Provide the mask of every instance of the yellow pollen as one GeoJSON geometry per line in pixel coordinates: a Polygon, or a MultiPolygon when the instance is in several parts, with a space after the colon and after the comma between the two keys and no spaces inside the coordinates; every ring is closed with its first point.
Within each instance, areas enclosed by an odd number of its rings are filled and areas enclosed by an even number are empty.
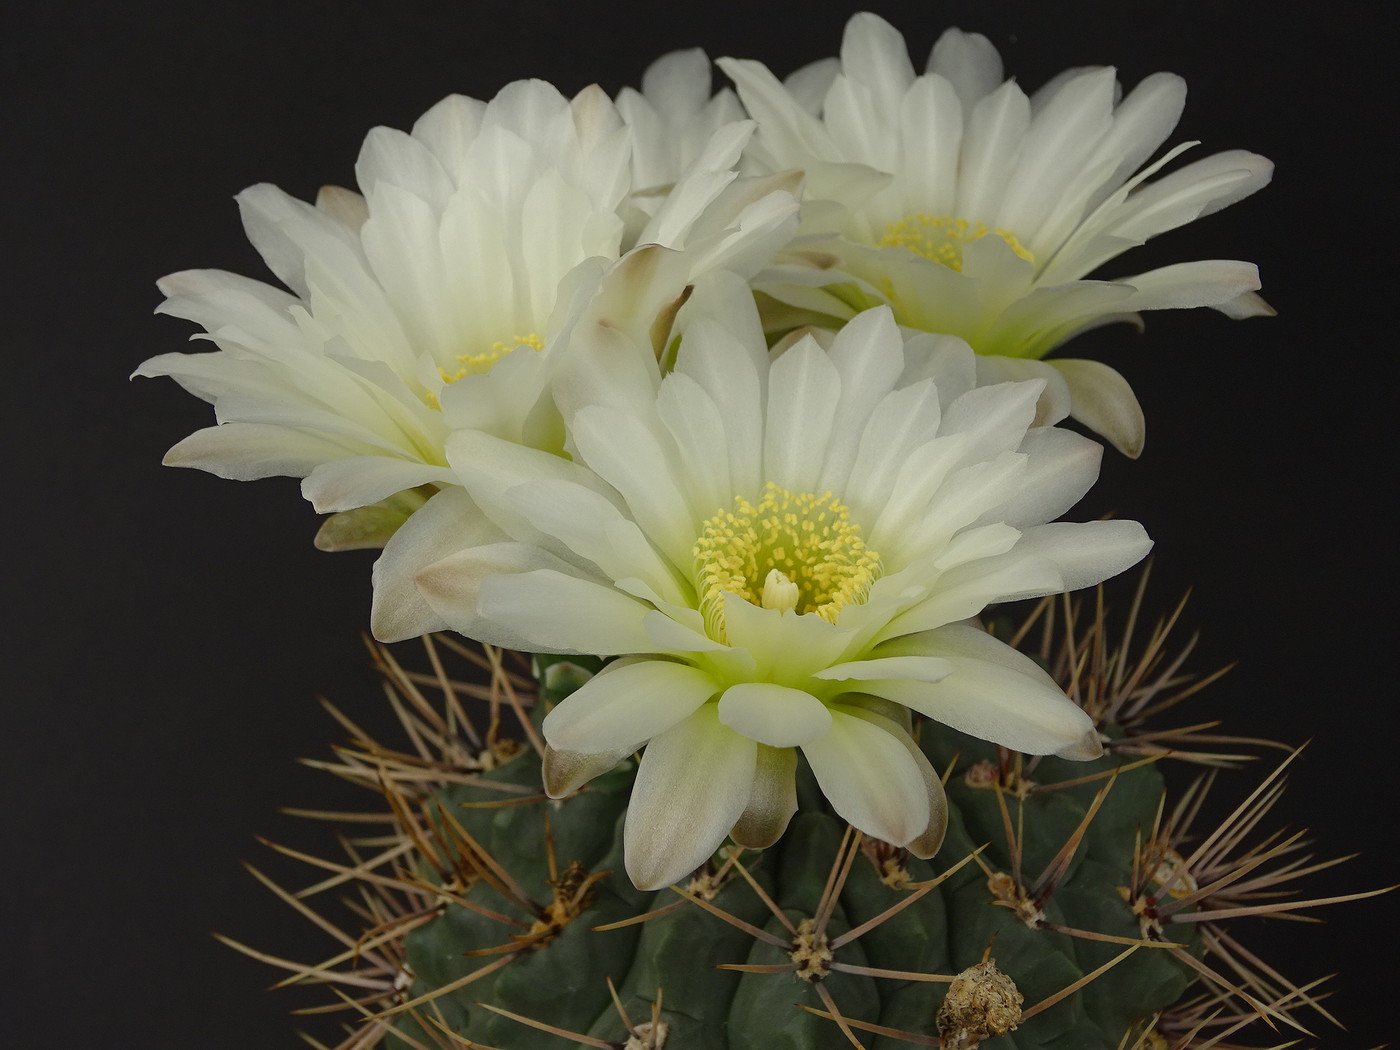
{"type": "Polygon", "coordinates": [[[483,374],[489,372],[500,359],[520,347],[528,346],[538,351],[543,349],[544,339],[534,332],[526,335],[515,335],[508,341],[497,341],[492,343],[488,351],[478,354],[470,354],[456,355],[454,359],[462,365],[453,373],[439,365],[439,374],[445,383],[453,383],[468,375],[483,374]]]}
{"type": "Polygon", "coordinates": [[[1002,239],[1019,257],[1033,263],[1034,255],[1022,245],[1013,232],[1000,228],[990,229],[982,222],[972,223],[965,219],[946,215],[912,214],[887,225],[877,245],[903,247],[959,272],[962,268],[964,245],[992,234],[1002,239]]]}
{"type": "Polygon", "coordinates": [[[708,634],[719,641],[727,640],[723,618],[723,594],[730,593],[761,607],[815,614],[834,624],[843,606],[863,603],[882,569],[878,554],[866,546],[848,508],[831,494],[795,493],[768,482],[757,505],[740,496],[735,498],[733,509],[721,509],[704,523],[694,548],[697,588],[708,634]]]}

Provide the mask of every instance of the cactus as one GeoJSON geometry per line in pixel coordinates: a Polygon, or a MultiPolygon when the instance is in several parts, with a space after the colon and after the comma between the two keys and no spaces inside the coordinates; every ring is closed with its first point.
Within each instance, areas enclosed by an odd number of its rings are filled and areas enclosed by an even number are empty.
{"type": "Polygon", "coordinates": [[[1317,1001],[1245,951],[1227,930],[1238,915],[1292,912],[1303,906],[1271,892],[1320,866],[1301,864],[1298,835],[1244,846],[1280,792],[1282,765],[1219,828],[1202,835],[1189,827],[1215,770],[1168,804],[1160,762],[1166,756],[1213,767],[1236,763],[1220,746],[1261,743],[1143,724],[1216,678],[1191,679],[1164,650],[1173,615],[1131,656],[1132,615],[1123,642],[1111,645],[1101,596],[1086,627],[1078,607],[1046,599],[1007,637],[1036,654],[1095,719],[1110,746],[1092,763],[1023,756],[928,722],[919,728],[920,745],[945,778],[952,816],[944,847],[928,862],[860,834],[833,815],[813,785],[801,785],[802,807],[786,837],[762,852],[727,845],[685,884],[654,893],[637,890],[622,873],[620,827],[635,766],[628,762],[561,802],[540,795],[538,719],[599,666],[586,660],[473,651],[448,635],[426,640],[427,672],[409,672],[387,648],[373,649],[411,746],[397,751],[360,735],[328,769],[383,791],[393,835],[352,843],[348,862],[316,861],[340,873],[329,884],[358,883],[361,930],[335,930],[347,950],[316,966],[289,965],[297,980],[331,984],[360,1013],[338,1050],[579,1046],[658,1050],[772,1050],[835,1046],[1114,1050],[1233,1046],[1228,1037],[1257,1019],[1305,1031],[1300,1009],[1317,1001]],[[474,662],[490,680],[483,686],[448,673],[444,657],[474,662]]]}

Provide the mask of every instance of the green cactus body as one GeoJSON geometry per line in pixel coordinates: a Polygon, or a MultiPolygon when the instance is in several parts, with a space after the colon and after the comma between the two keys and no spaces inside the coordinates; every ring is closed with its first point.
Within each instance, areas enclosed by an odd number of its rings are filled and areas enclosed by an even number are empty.
{"type": "MultiPolygon", "coordinates": [[[[500,1010],[595,1042],[677,1050],[804,1050],[850,1044],[830,1016],[833,1004],[860,1043],[875,1050],[913,1045],[905,1034],[938,1046],[940,1008],[952,977],[989,957],[1020,993],[1027,1016],[1007,1034],[983,1037],[988,1047],[1022,1050],[1116,1050],[1184,992],[1194,973],[1175,951],[1132,946],[1144,933],[1128,899],[1140,845],[1151,831],[1165,789],[1156,765],[1109,754],[1091,763],[1025,759],[928,722],[921,743],[937,769],[947,770],[951,821],[942,851],[930,862],[855,836],[823,803],[814,783],[802,785],[800,811],[775,847],[711,862],[722,878],[691,882],[709,908],[672,891],[636,891],[622,871],[622,824],[635,763],[629,762],[563,801],[500,793],[491,784],[538,790],[540,761],[527,747],[477,782],[438,789],[430,805],[432,834],[440,851],[459,850],[477,875],[440,901],[437,915],[404,938],[410,986],[390,1046],[434,1046],[442,1027],[475,1045],[505,1048],[568,1046],[570,1036],[548,1036],[500,1010]],[[828,912],[818,943],[794,963],[794,932],[828,912]],[[1037,1013],[1030,1011],[1126,952],[1109,970],[1037,1013]],[[914,902],[849,941],[840,937],[912,897],[914,902]],[[649,1019],[659,997],[664,1038],[634,1022],[649,1019]],[[645,921],[602,931],[593,929],[669,908],[645,921]],[[504,872],[533,904],[522,907],[498,872],[504,872]],[[610,980],[632,1025],[629,1032],[611,998],[610,980]],[[919,890],[955,867],[935,888],[919,890]]],[[[587,675],[566,664],[545,674],[544,696],[556,702],[587,675]]],[[[978,1036],[943,1032],[946,1046],[976,1046],[978,1036]]]]}

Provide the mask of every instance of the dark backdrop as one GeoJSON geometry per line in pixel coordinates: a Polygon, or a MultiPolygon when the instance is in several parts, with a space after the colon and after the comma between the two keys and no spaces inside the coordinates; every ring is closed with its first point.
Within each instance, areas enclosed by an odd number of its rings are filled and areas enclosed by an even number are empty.
{"type": "MultiPolygon", "coordinates": [[[[50,5],[8,17],[4,42],[4,310],[8,568],[4,804],[6,959],[1,1045],[18,1048],[268,1048],[300,1045],[284,1012],[299,1001],[263,992],[272,972],[214,943],[216,930],[295,958],[330,952],[331,944],[254,883],[239,862],[269,863],[256,832],[304,845],[317,839],[276,807],[345,802],[335,784],[292,763],[341,736],[312,699],[326,693],[363,721],[381,717],[357,635],[367,622],[369,556],[319,554],[310,546],[317,522],[288,480],[241,485],[158,466],[164,448],[207,421],[207,407],[165,382],[124,379],[148,355],[183,348],[189,325],[151,316],[160,274],[205,265],[264,275],[241,234],[231,194],[262,179],[309,198],[323,182],[349,183],[360,138],[375,123],[404,127],[448,91],[489,97],[510,78],[543,76],[570,93],[597,79],[609,92],[635,82],[652,57],[684,45],[764,60],[781,72],[835,51],[848,9],[812,3],[607,4],[238,2],[50,5]]],[[[876,3],[922,54],[946,24],[986,32],[1028,87],[1067,66],[1115,62],[1128,83],[1163,68],[1185,75],[1192,95],[1177,137],[1260,151],[1278,161],[1277,183],[1255,198],[1152,245],[1126,262],[1132,268],[1204,256],[1258,260],[1277,319],[1233,323],[1209,311],[1152,315],[1142,337],[1125,328],[1093,335],[1093,349],[1132,377],[1151,422],[1147,454],[1135,465],[1111,459],[1096,503],[1145,522],[1158,543],[1153,597],[1160,609],[1194,586],[1187,624],[1204,632],[1197,670],[1239,660],[1198,718],[1223,717],[1229,729],[1313,744],[1298,763],[1279,823],[1313,829],[1322,854],[1365,854],[1310,886],[1311,895],[1365,889],[1393,881],[1395,844],[1393,626],[1381,599],[1392,584],[1394,338],[1393,109],[1376,26],[1356,4],[1316,5],[1304,21],[1269,3],[976,2],[876,3]]],[[[1346,970],[1333,1004],[1352,1032],[1324,1031],[1318,1045],[1359,1050],[1390,1037],[1393,899],[1335,907],[1322,927],[1276,924],[1245,932],[1297,981],[1346,970]]],[[[1253,779],[1237,776],[1223,791],[1239,798],[1253,779]]]]}

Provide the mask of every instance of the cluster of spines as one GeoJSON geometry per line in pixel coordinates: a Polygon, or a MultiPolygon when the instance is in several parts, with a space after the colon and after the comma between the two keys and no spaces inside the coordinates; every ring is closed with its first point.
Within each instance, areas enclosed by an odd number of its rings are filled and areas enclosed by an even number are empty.
{"type": "MultiPolygon", "coordinates": [[[[1187,791],[1170,813],[1159,802],[1149,824],[1143,820],[1128,886],[1114,887],[1140,923],[1133,936],[1069,928],[1047,916],[1043,906],[1096,832],[1095,818],[1120,777],[1180,748],[1182,757],[1213,767],[1237,763],[1247,756],[1209,750],[1210,745],[1252,743],[1208,734],[1211,723],[1155,732],[1143,722],[1199,689],[1163,644],[1178,612],[1152,632],[1141,653],[1130,652],[1137,602],[1122,641],[1110,645],[1101,595],[1091,618],[1067,600],[1041,602],[1016,633],[1019,642],[1040,631],[1039,656],[1112,737],[1119,765],[1066,781],[1036,782],[1039,761],[1003,751],[974,763],[949,755],[944,771],[995,806],[1004,834],[1002,863],[989,863],[984,846],[969,842],[938,876],[911,880],[903,853],[847,829],[828,860],[812,855],[804,863],[828,872],[820,893],[801,914],[779,906],[744,851],[732,848],[658,910],[640,909],[598,924],[592,887],[611,872],[558,860],[547,806],[536,784],[490,775],[523,749],[541,749],[532,717],[538,687],[527,666],[494,649],[477,652],[447,638],[426,641],[427,672],[406,671],[387,649],[373,647],[410,747],[396,750],[377,743],[337,713],[354,738],[334,762],[311,763],[382,792],[388,812],[308,815],[355,825],[381,821],[389,834],[342,840],[348,856],[336,862],[275,846],[278,851],[329,872],[329,876],[293,894],[257,873],[273,892],[340,942],[340,952],[308,966],[236,946],[291,973],[282,983],[330,986],[336,1001],[305,1012],[347,1011],[355,1018],[335,1050],[370,1050],[386,1041],[416,1050],[479,1046],[456,1032],[448,1004],[462,998],[519,1026],[532,1026],[578,1045],[661,1050],[669,1033],[661,1011],[664,981],[620,995],[603,976],[616,1009],[596,1032],[576,1032],[472,997],[470,988],[539,949],[568,927],[587,923],[601,934],[685,910],[686,921],[717,920],[753,939],[752,952],[716,969],[802,980],[811,992],[801,1009],[832,1024],[853,1047],[873,1033],[886,1045],[975,1046],[979,1036],[861,1021],[861,1004],[838,1002],[839,974],[947,987],[961,975],[872,968],[859,959],[858,938],[888,936],[902,927],[894,921],[940,884],[980,867],[980,890],[1027,929],[1100,943],[1108,954],[1103,963],[1018,1010],[1021,1025],[1098,981],[1108,989],[1115,967],[1140,950],[1160,952],[1194,972],[1196,992],[1130,1025],[1121,1050],[1228,1050],[1232,1036],[1258,1022],[1306,1033],[1300,1008],[1328,1017],[1311,985],[1297,986],[1243,948],[1228,930],[1230,920],[1246,915],[1280,914],[1369,894],[1299,901],[1257,897],[1338,862],[1306,863],[1299,835],[1245,842],[1278,798],[1285,761],[1217,828],[1202,836],[1191,831],[1215,771],[1187,791]],[[541,806],[539,856],[551,894],[532,896],[440,799],[454,787],[478,794],[470,808],[541,806]],[[500,922],[501,943],[464,952],[473,962],[462,975],[429,988],[411,968],[405,942],[456,906],[500,922]],[[1069,789],[1092,791],[1083,819],[1038,870],[1026,871],[1026,805],[1069,789]],[[854,872],[905,894],[853,928],[841,928],[839,900],[854,872]],[[351,933],[306,903],[334,888],[347,888],[351,933]],[[475,665],[487,684],[454,678],[444,669],[443,648],[475,665]],[[491,888],[494,907],[470,892],[483,881],[491,888]]],[[[588,670],[558,661],[541,678],[561,694],[588,670]]],[[[995,967],[996,942],[990,939],[983,963],[995,967]]]]}

